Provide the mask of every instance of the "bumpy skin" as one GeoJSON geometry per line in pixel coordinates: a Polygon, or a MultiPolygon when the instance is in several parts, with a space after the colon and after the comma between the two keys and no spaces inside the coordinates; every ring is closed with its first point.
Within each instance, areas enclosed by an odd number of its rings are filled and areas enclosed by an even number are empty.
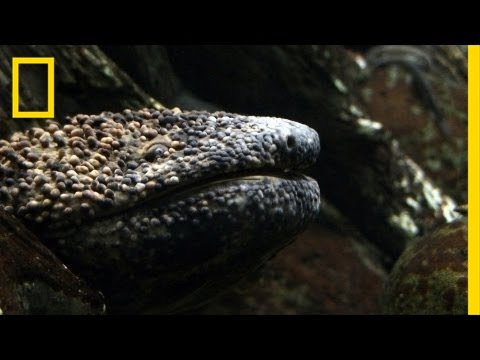
{"type": "Polygon", "coordinates": [[[34,128],[24,133],[15,133],[8,141],[0,140],[0,202],[5,209],[22,219],[69,265],[105,293],[111,311],[135,311],[155,307],[155,311],[171,311],[198,302],[257,266],[283,246],[317,215],[320,201],[318,185],[314,180],[295,172],[314,163],[320,150],[318,134],[307,126],[283,119],[246,116],[225,113],[183,112],[178,109],[145,109],[137,112],[126,110],[120,114],[105,112],[97,116],[77,115],[62,125],[48,120],[43,128],[34,128]]]}

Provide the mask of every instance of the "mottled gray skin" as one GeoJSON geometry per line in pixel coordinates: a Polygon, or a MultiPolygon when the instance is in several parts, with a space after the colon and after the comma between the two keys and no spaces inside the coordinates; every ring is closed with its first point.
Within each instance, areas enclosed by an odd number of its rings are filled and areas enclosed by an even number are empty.
{"type": "Polygon", "coordinates": [[[0,140],[0,204],[25,222],[62,260],[105,294],[110,311],[173,311],[196,304],[260,265],[286,244],[318,214],[320,200],[318,184],[312,179],[296,172],[315,163],[320,149],[318,134],[307,126],[284,119],[246,116],[225,113],[183,112],[178,109],[145,109],[137,112],[126,110],[120,114],[105,112],[97,116],[77,115],[63,125],[47,120],[44,127],[13,134],[8,141],[0,140]]]}

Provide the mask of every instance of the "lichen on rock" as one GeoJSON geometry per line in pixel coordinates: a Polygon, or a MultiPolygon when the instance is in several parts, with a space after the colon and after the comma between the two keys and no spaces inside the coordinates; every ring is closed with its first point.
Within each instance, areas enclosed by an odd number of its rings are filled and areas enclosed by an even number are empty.
{"type": "Polygon", "coordinates": [[[389,314],[467,314],[468,307],[467,288],[468,284],[467,277],[467,220],[460,220],[453,223],[442,225],[430,234],[419,239],[407,248],[394,267],[387,284],[384,302],[384,311],[389,314]]]}

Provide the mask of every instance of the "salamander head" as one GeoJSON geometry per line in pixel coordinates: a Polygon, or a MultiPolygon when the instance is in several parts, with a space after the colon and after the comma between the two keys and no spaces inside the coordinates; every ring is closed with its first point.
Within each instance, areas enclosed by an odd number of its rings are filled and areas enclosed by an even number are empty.
{"type": "Polygon", "coordinates": [[[15,133],[8,141],[0,140],[0,204],[21,219],[72,268],[104,292],[111,308],[120,310],[143,309],[155,305],[162,311],[183,306],[216,291],[262,263],[287,243],[317,215],[320,202],[318,183],[299,172],[315,162],[321,147],[317,133],[307,126],[289,120],[223,113],[183,112],[177,109],[145,110],[114,113],[105,112],[96,116],[78,115],[67,120],[65,126],[48,120],[43,128],[34,128],[24,133],[15,133]]]}

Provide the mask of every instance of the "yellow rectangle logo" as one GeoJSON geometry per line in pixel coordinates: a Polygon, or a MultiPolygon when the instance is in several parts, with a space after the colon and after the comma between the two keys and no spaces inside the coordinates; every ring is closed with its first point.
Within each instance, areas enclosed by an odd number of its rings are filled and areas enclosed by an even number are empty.
{"type": "Polygon", "coordinates": [[[480,45],[469,45],[468,60],[469,67],[468,78],[468,97],[469,101],[468,128],[468,235],[468,311],[470,315],[480,315],[480,224],[479,220],[480,206],[480,194],[479,190],[480,184],[480,45]]]}
{"type": "Polygon", "coordinates": [[[54,118],[54,57],[14,57],[12,60],[12,118],[54,118]],[[19,65],[23,65],[25,64],[46,64],[48,71],[48,91],[48,102],[47,111],[20,111],[19,106],[19,65]]]}

